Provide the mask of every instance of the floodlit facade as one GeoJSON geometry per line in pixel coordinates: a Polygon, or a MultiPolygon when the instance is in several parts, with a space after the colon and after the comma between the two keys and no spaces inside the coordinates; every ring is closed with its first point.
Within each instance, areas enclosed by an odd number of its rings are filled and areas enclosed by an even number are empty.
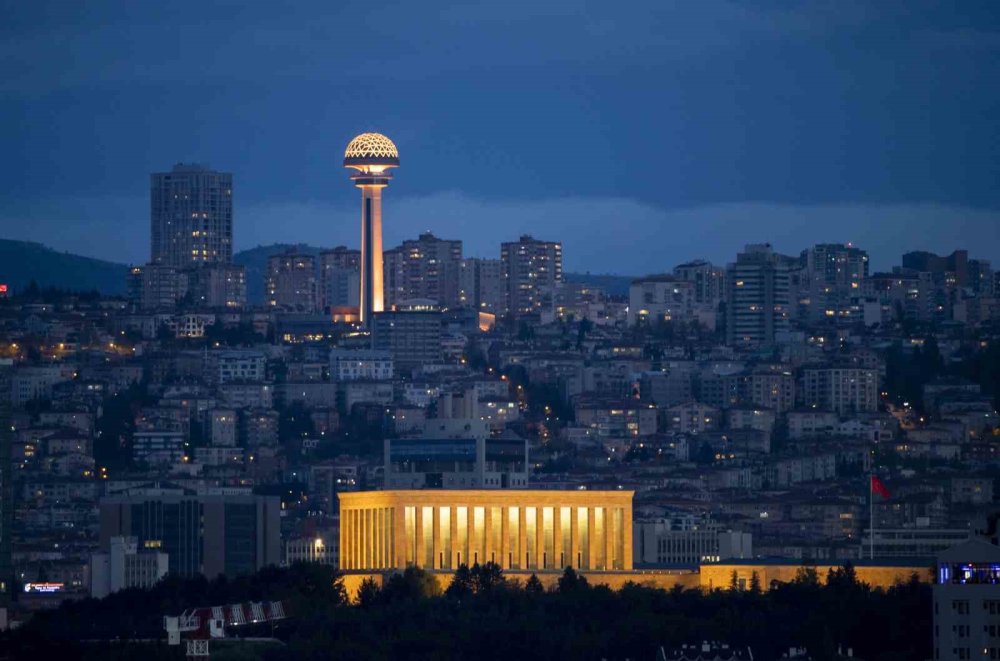
{"type": "Polygon", "coordinates": [[[389,168],[399,167],[399,156],[397,148],[389,138],[377,133],[361,133],[349,143],[345,152],[344,166],[357,171],[350,177],[362,194],[360,275],[361,273],[360,320],[364,324],[370,323],[373,313],[384,310],[382,247],[382,218],[381,207],[382,191],[393,178],[389,168]]]}
{"type": "Polygon", "coordinates": [[[402,569],[410,565],[429,570],[454,571],[460,564],[495,562],[505,570],[524,571],[561,570],[568,566],[587,571],[632,571],[632,491],[602,491],[502,490],[407,490],[340,493],[340,569],[351,571],[402,569]]]}

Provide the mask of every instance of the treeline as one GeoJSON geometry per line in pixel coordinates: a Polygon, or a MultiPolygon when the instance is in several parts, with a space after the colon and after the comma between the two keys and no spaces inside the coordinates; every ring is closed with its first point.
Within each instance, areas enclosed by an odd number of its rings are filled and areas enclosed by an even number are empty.
{"type": "Polygon", "coordinates": [[[357,594],[358,605],[349,605],[335,570],[315,565],[297,565],[286,570],[267,569],[254,576],[233,581],[167,580],[151,590],[128,590],[103,599],[69,603],[35,618],[0,643],[18,658],[105,658],[136,659],[179,658],[184,653],[163,643],[97,643],[92,641],[163,639],[163,615],[177,615],[187,608],[249,601],[282,599],[292,617],[271,630],[241,630],[240,635],[275,636],[285,645],[241,648],[239,658],[290,659],[600,659],[654,659],[658,650],[711,639],[751,649],[756,659],[776,659],[790,647],[806,647],[814,659],[836,659],[838,649],[852,648],[855,656],[870,661],[929,658],[931,654],[931,599],[929,586],[914,580],[883,591],[858,582],[850,566],[830,573],[824,586],[814,571],[802,570],[796,580],[762,593],[755,581],[750,590],[663,590],[630,583],[618,591],[591,585],[569,568],[549,591],[534,576],[525,582],[508,579],[496,565],[459,569],[448,588],[442,592],[433,578],[417,568],[392,576],[381,586],[366,581],[357,594]]]}

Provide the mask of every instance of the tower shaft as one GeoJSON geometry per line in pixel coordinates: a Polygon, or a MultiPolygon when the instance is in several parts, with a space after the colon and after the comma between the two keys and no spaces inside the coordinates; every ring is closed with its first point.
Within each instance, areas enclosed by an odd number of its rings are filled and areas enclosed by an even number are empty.
{"type": "Polygon", "coordinates": [[[383,311],[384,306],[381,194],[385,184],[364,184],[358,183],[362,196],[361,237],[361,275],[360,320],[363,324],[370,324],[373,313],[383,311]]]}

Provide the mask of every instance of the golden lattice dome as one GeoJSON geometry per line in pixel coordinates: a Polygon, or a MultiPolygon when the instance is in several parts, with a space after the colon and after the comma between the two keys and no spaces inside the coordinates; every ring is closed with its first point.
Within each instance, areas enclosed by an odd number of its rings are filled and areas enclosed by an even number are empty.
{"type": "Polygon", "coordinates": [[[356,136],[348,145],[345,151],[345,165],[367,163],[377,163],[398,165],[399,154],[395,144],[386,136],[378,133],[368,132],[356,136]]]}

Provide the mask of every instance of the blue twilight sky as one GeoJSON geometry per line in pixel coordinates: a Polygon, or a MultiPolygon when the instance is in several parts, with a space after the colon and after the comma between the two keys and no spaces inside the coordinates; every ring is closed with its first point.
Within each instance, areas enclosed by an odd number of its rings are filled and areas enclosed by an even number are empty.
{"type": "Polygon", "coordinates": [[[296,240],[319,245],[358,244],[358,198],[341,166],[342,150],[354,133],[375,129],[395,139],[403,163],[384,199],[386,246],[430,228],[441,237],[463,239],[467,255],[498,256],[500,242],[524,233],[563,241],[566,269],[633,274],[663,270],[697,256],[724,263],[747,241],[769,241],[788,253],[820,241],[852,241],[871,252],[875,268],[889,268],[904,250],[969,248],[972,255],[1000,262],[1000,6],[995,2],[930,1],[724,2],[720,0],[404,2],[381,1],[143,2],[0,0],[0,237],[38,240],[63,250],[134,263],[148,258],[148,174],[186,160],[235,172],[236,248],[296,240]]]}

